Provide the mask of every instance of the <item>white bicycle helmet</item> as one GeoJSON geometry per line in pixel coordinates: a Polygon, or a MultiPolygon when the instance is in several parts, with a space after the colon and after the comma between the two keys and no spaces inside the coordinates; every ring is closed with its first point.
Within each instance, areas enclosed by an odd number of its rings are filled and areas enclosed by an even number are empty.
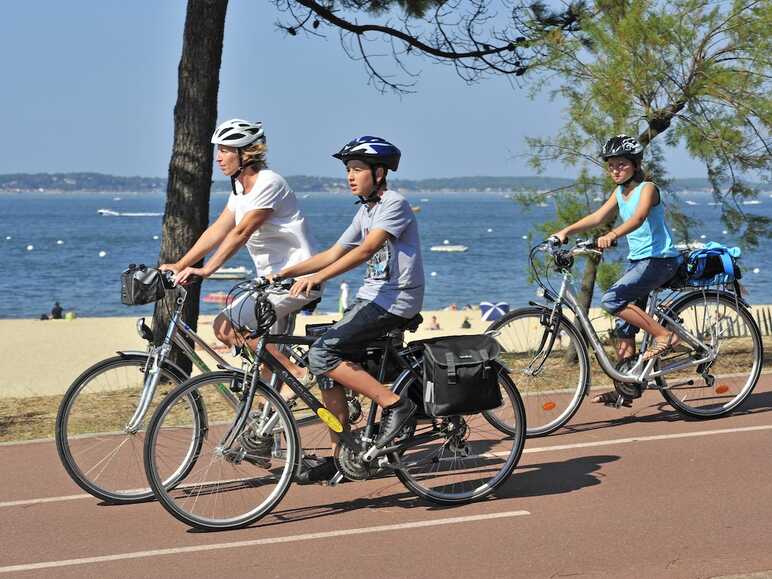
{"type": "Polygon", "coordinates": [[[231,119],[220,124],[215,131],[211,139],[211,143],[230,146],[238,148],[242,148],[257,142],[264,144],[266,140],[261,121],[252,122],[240,119],[231,119]]]}

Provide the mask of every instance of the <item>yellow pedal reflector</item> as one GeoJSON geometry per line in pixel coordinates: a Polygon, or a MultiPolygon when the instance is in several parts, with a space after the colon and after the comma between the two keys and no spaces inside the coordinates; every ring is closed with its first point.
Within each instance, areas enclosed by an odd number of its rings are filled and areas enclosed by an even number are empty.
{"type": "Polygon", "coordinates": [[[322,421],[332,430],[337,433],[343,432],[343,426],[339,420],[328,410],[322,407],[317,412],[317,414],[322,421]]]}
{"type": "Polygon", "coordinates": [[[545,402],[542,407],[543,407],[543,410],[548,411],[554,410],[556,407],[556,403],[551,401],[549,402],[545,402]]]}
{"type": "Polygon", "coordinates": [[[729,386],[725,384],[720,384],[716,387],[715,392],[718,394],[723,394],[729,391],[729,386]]]}

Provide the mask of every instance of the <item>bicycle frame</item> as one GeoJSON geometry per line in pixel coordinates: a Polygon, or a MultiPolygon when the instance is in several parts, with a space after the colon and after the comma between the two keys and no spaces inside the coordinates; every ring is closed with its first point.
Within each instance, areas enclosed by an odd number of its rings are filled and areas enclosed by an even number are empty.
{"type": "MultiPolygon", "coordinates": [[[[160,346],[150,347],[146,353],[148,357],[148,363],[145,368],[146,377],[136,410],[124,429],[128,432],[135,433],[139,431],[154,397],[161,374],[162,367],[171,353],[173,344],[177,345],[185,356],[197,367],[204,372],[211,370],[186,339],[190,339],[216,361],[219,366],[227,366],[227,362],[216,352],[182,320],[182,311],[187,295],[187,289],[178,286],[176,301],[176,308],[171,318],[163,341],[160,346]]],[[[221,384],[221,392],[230,403],[236,406],[238,401],[230,390],[225,386],[221,384]]],[[[137,326],[140,337],[146,338],[149,330],[144,323],[144,318],[139,318],[137,326]]]]}
{"type": "MultiPolygon", "coordinates": [[[[582,335],[585,337],[604,373],[614,380],[625,383],[648,384],[651,380],[680,369],[691,366],[698,365],[715,360],[716,354],[711,348],[686,329],[679,321],[670,317],[666,311],[659,307],[657,298],[661,290],[655,290],[648,300],[647,313],[652,317],[656,316],[668,323],[677,334],[696,349],[707,353],[704,357],[671,363],[663,368],[655,369],[657,357],[644,362],[639,354],[634,365],[627,373],[618,371],[607,355],[590,320],[578,303],[570,281],[572,276],[569,270],[563,269],[563,278],[560,289],[552,307],[542,306],[551,311],[550,323],[554,322],[556,314],[562,316],[561,307],[564,302],[578,319],[582,335]]],[[[641,350],[647,345],[650,337],[645,333],[641,350]]],[[[550,351],[554,342],[554,337],[548,346],[550,351]]]]}

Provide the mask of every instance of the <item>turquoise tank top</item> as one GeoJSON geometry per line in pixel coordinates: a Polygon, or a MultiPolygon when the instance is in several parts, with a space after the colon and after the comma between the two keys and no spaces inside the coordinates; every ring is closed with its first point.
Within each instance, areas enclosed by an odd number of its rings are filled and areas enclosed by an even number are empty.
{"type": "MultiPolygon", "coordinates": [[[[679,256],[679,252],[675,247],[672,234],[665,221],[664,206],[660,192],[660,199],[658,204],[652,207],[647,218],[639,228],[626,235],[629,248],[628,260],[639,260],[649,258],[663,258],[679,256]]],[[[615,192],[619,213],[624,223],[632,217],[638,205],[642,189],[647,182],[643,182],[636,187],[625,201],[622,192],[622,187],[618,186],[615,192]]]]}

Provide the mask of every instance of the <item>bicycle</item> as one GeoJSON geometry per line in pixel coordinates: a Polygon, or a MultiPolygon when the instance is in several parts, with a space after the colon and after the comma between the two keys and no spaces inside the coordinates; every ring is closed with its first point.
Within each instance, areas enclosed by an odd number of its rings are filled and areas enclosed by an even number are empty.
{"type": "MultiPolygon", "coordinates": [[[[204,351],[220,367],[228,366],[226,360],[207,344],[182,318],[182,311],[188,296],[187,290],[181,286],[174,287],[170,272],[166,272],[164,283],[166,289],[175,291],[175,306],[162,343],[155,347],[152,332],[142,317],[136,323],[138,335],[148,343],[146,351],[118,351],[117,355],[98,362],[79,375],[65,392],[56,417],[55,437],[58,454],[65,469],[76,484],[95,497],[112,504],[129,504],[153,499],[153,493],[147,483],[142,464],[145,426],[157,405],[158,394],[162,398],[173,388],[189,378],[189,374],[169,358],[174,344],[202,373],[212,370],[196,352],[191,342],[204,351]]],[[[302,352],[294,351],[288,353],[297,364],[305,365],[302,352]]],[[[248,347],[240,350],[244,364],[251,364],[252,356],[248,347]]],[[[226,399],[233,394],[223,386],[220,394],[226,399]]],[[[294,327],[294,314],[289,323],[290,334],[294,327]]],[[[232,292],[240,289],[238,284],[232,292]]],[[[351,404],[357,402],[349,398],[351,404]]]]}
{"type": "Polygon", "coordinates": [[[649,298],[646,312],[671,331],[675,331],[690,351],[642,361],[641,356],[651,342],[651,336],[644,334],[637,357],[615,365],[609,358],[589,318],[578,304],[573,290],[571,269],[577,256],[602,255],[593,241],[578,241],[572,249],[559,249],[559,243],[548,241],[531,248],[528,264],[547,304],[529,302],[529,306],[513,310],[489,327],[505,351],[504,358],[516,379],[524,400],[528,422],[527,436],[534,437],[550,434],[566,424],[575,414],[590,390],[590,359],[587,348],[592,350],[601,369],[612,381],[618,395],[616,406],[641,395],[644,389],[656,389],[674,409],[686,416],[703,419],[720,417],[734,411],[751,395],[761,373],[763,362],[763,346],[759,329],[736,285],[730,290],[727,285],[696,288],[687,287],[685,277],[677,276],[667,286],[654,291],[649,298]],[[548,267],[554,267],[563,278],[559,290],[547,285],[540,276],[535,257],[538,252],[546,254],[548,267]],[[567,317],[564,307],[573,318],[567,317]]]}
{"type": "MultiPolygon", "coordinates": [[[[160,503],[172,515],[189,526],[210,530],[239,528],[254,523],[276,507],[290,488],[299,455],[297,422],[282,398],[262,381],[258,372],[229,367],[223,371],[204,374],[191,379],[174,389],[161,403],[148,426],[144,457],[148,480],[160,503]],[[223,405],[215,391],[224,382],[240,403],[235,407],[223,405]]],[[[330,429],[341,437],[334,458],[339,473],[329,482],[335,485],[343,479],[363,480],[393,472],[410,491],[424,499],[443,505],[461,504],[485,498],[508,478],[521,456],[525,438],[525,412],[516,387],[502,366],[496,368],[507,412],[500,408],[496,420],[505,422],[511,435],[493,423],[497,421],[484,414],[422,419],[402,431],[394,441],[384,448],[375,447],[377,406],[370,403],[364,428],[349,430],[265,348],[269,344],[303,343],[303,336],[269,336],[265,324],[258,329],[255,363],[267,366],[330,429]]],[[[398,361],[403,369],[391,387],[395,393],[411,395],[422,385],[422,346],[418,341],[398,350],[394,345],[395,333],[390,331],[371,344],[384,350],[380,373],[384,371],[388,357],[398,361]]],[[[417,329],[420,317],[405,322],[403,330],[417,329]]],[[[257,304],[266,286],[254,285],[257,304]]],[[[311,344],[316,336],[305,338],[311,344]]]]}

